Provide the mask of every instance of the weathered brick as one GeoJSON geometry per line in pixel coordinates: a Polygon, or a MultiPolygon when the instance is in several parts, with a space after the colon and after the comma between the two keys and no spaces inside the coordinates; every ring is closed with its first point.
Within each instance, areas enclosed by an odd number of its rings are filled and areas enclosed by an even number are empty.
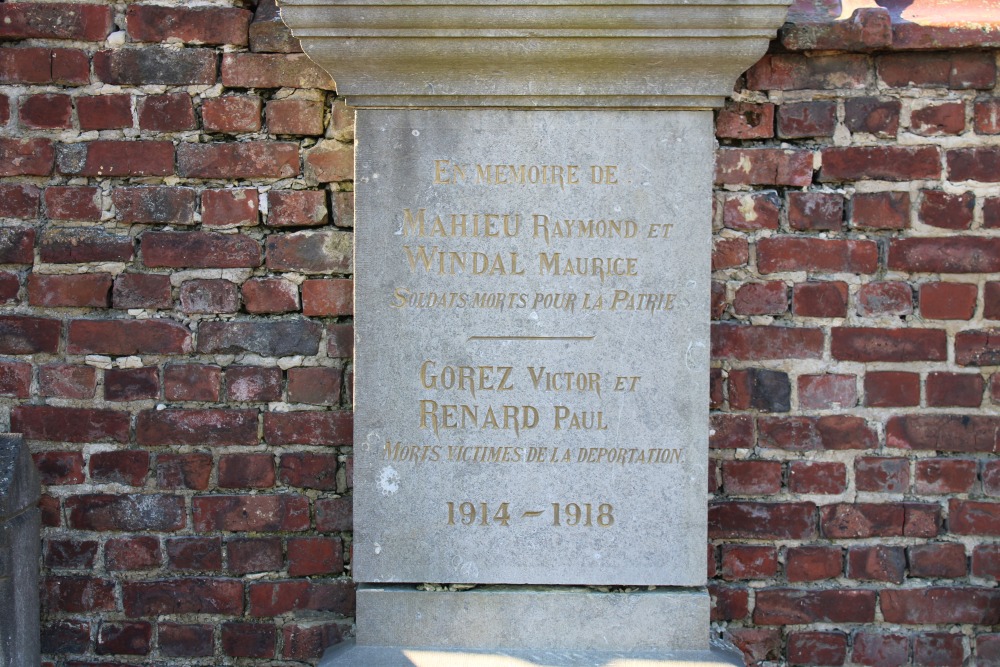
{"type": "Polygon", "coordinates": [[[238,188],[222,190],[207,190],[202,193],[202,223],[207,226],[216,227],[227,227],[252,226],[258,224],[259,200],[257,189],[252,188],[238,188]]]}
{"type": "Polygon", "coordinates": [[[113,581],[83,576],[50,576],[43,578],[40,598],[42,609],[46,612],[88,613],[104,611],[113,611],[115,607],[115,585],[113,581]]]}
{"type": "Polygon", "coordinates": [[[11,410],[11,428],[14,432],[23,433],[26,438],[36,440],[79,443],[112,441],[123,443],[128,442],[130,421],[128,413],[115,410],[35,405],[20,405],[11,410]]]}
{"type": "Polygon", "coordinates": [[[266,413],[264,417],[264,438],[267,443],[273,445],[287,445],[294,444],[328,446],[349,445],[352,441],[352,414],[344,412],[309,412],[266,413]]]}
{"type": "Polygon", "coordinates": [[[830,415],[819,417],[762,417],[758,419],[759,441],[760,446],[795,451],[860,449],[872,449],[877,445],[878,439],[874,431],[862,417],[847,415],[830,415]]]}
{"type": "Polygon", "coordinates": [[[147,267],[182,268],[229,268],[256,267],[261,265],[261,249],[259,243],[251,237],[239,234],[223,234],[212,232],[156,232],[150,231],[143,234],[140,239],[143,261],[147,267]]]}
{"type": "Polygon", "coordinates": [[[876,592],[872,590],[808,590],[779,588],[758,590],[756,594],[756,603],[753,616],[754,623],[761,625],[778,625],[819,623],[870,623],[874,621],[876,602],[876,592]]]}
{"type": "Polygon", "coordinates": [[[312,356],[318,353],[322,327],[317,323],[305,320],[283,320],[281,321],[259,321],[203,322],[199,329],[198,351],[202,353],[229,354],[249,352],[265,356],[286,356],[299,355],[312,356]]]}
{"type": "Polygon", "coordinates": [[[195,530],[202,532],[219,530],[249,532],[298,531],[308,530],[310,523],[309,502],[306,497],[293,494],[281,494],[277,495],[229,496],[223,495],[199,496],[192,499],[192,512],[195,530]]]}
{"type": "Polygon", "coordinates": [[[18,398],[26,398],[30,396],[31,388],[32,368],[30,363],[0,360],[0,396],[8,396],[18,398]]]}
{"type": "Polygon", "coordinates": [[[962,133],[965,129],[965,105],[961,102],[946,102],[948,103],[929,104],[913,110],[911,114],[911,130],[916,134],[924,136],[956,135],[962,133]]]}
{"type": "Polygon", "coordinates": [[[83,457],[80,452],[47,451],[33,454],[32,457],[38,472],[41,482],[46,485],[65,485],[80,484],[84,482],[83,457]]]}
{"type": "Polygon", "coordinates": [[[308,660],[320,658],[326,649],[343,641],[348,629],[343,622],[306,621],[283,625],[282,631],[284,648],[282,654],[286,659],[301,660],[308,660]]]}
{"type": "MultiPolygon", "coordinates": [[[[811,12],[800,14],[797,10],[799,6],[793,5],[792,14],[796,20],[785,25],[780,31],[782,44],[789,50],[836,50],[865,51],[890,47],[893,42],[892,21],[889,13],[881,8],[865,8],[857,9],[845,20],[830,21],[811,16],[811,12]]],[[[806,4],[814,10],[813,3],[806,4]]]]}
{"type": "Polygon", "coordinates": [[[90,63],[87,53],[79,49],[59,48],[21,47],[23,48],[0,48],[0,84],[46,84],[50,83],[73,86],[90,84],[90,63]]]}
{"type": "Polygon", "coordinates": [[[221,97],[204,100],[201,107],[202,120],[205,131],[231,134],[250,133],[260,132],[262,125],[261,117],[262,105],[262,100],[258,97],[231,95],[226,95],[221,97]]]}
{"type": "Polygon", "coordinates": [[[17,274],[5,271],[0,271],[0,304],[17,301],[21,285],[20,278],[17,274]]]}
{"type": "Polygon", "coordinates": [[[856,377],[852,375],[826,374],[824,375],[800,375],[798,379],[798,390],[799,404],[802,409],[815,409],[846,408],[854,407],[857,403],[857,396],[856,377]]]}
{"type": "Polygon", "coordinates": [[[723,478],[723,487],[729,497],[736,496],[771,495],[779,492],[782,485],[782,464],[777,461],[745,460],[729,460],[723,462],[722,470],[723,478]]]}
{"type": "Polygon", "coordinates": [[[986,589],[970,587],[952,587],[940,586],[936,587],[909,589],[883,589],[880,594],[882,611],[886,622],[905,624],[934,624],[967,623],[985,625],[993,625],[1000,621],[1000,591],[993,589],[986,589]]]}
{"type": "Polygon", "coordinates": [[[110,294],[112,286],[112,275],[102,273],[69,275],[59,274],[52,275],[33,273],[28,276],[28,300],[31,305],[43,307],[83,307],[106,308],[110,306],[110,294]]]}
{"type": "Polygon", "coordinates": [[[314,181],[318,183],[325,183],[347,181],[352,180],[354,176],[354,150],[353,145],[331,140],[324,140],[319,142],[305,154],[305,174],[307,181],[314,181]]]}
{"type": "Polygon", "coordinates": [[[324,113],[324,101],[307,99],[294,99],[271,100],[265,104],[265,116],[267,121],[268,133],[278,135],[293,135],[318,136],[324,133],[323,117],[324,113]]]}
{"type": "Polygon", "coordinates": [[[353,524],[353,503],[351,498],[347,497],[321,498],[315,502],[316,522],[316,530],[322,532],[340,532],[349,530],[353,524]]]}
{"type": "Polygon", "coordinates": [[[279,466],[279,478],[283,483],[293,487],[331,491],[337,491],[337,477],[338,463],[336,454],[324,454],[304,452],[282,454],[279,466]]]}
{"type": "Polygon", "coordinates": [[[19,122],[22,127],[29,129],[67,129],[72,127],[72,102],[69,95],[54,93],[46,93],[26,96],[20,102],[19,122]]]}
{"type": "Polygon", "coordinates": [[[881,137],[894,137],[898,134],[901,108],[901,101],[894,99],[883,99],[872,97],[855,97],[845,100],[845,124],[851,132],[859,132],[871,134],[881,137]]]}
{"type": "Polygon", "coordinates": [[[733,304],[735,312],[740,315],[777,315],[788,311],[788,289],[783,281],[772,281],[764,283],[745,283],[738,288],[733,304]]]}
{"type": "Polygon", "coordinates": [[[100,219],[102,197],[100,188],[83,186],[50,186],[45,189],[44,198],[47,213],[49,218],[59,220],[96,221],[100,219]]]}
{"type": "Polygon", "coordinates": [[[759,271],[764,274],[787,271],[803,271],[833,273],[840,272],[870,274],[876,271],[878,263],[878,250],[874,241],[864,240],[824,239],[787,236],[778,236],[760,239],[757,244],[757,260],[759,271]]]}
{"type": "Polygon", "coordinates": [[[921,315],[926,319],[968,320],[973,317],[976,308],[978,293],[978,285],[969,283],[954,283],[937,282],[922,284],[919,291],[919,302],[921,315]]]}
{"type": "Polygon", "coordinates": [[[64,398],[85,399],[93,398],[96,390],[97,374],[95,368],[88,366],[56,363],[44,365],[39,368],[39,392],[44,396],[51,396],[64,398]]]}
{"type": "Polygon", "coordinates": [[[157,42],[180,41],[184,43],[217,45],[228,44],[239,46],[247,46],[249,25],[252,15],[250,11],[236,8],[192,8],[145,5],[129,5],[126,14],[126,29],[132,40],[140,42],[157,42]]]}
{"type": "Polygon", "coordinates": [[[743,266],[747,265],[749,258],[749,245],[747,239],[742,237],[728,238],[714,238],[711,262],[711,267],[713,271],[743,266]]]}
{"type": "Polygon", "coordinates": [[[98,354],[121,355],[146,354],[182,354],[191,352],[193,347],[190,333],[186,327],[170,320],[160,319],[148,319],[146,320],[74,320],[69,323],[67,351],[71,354],[98,354]]]}
{"type": "Polygon", "coordinates": [[[204,490],[208,488],[209,479],[212,469],[212,456],[208,454],[197,453],[185,454],[174,454],[164,453],[158,455],[156,461],[156,478],[158,487],[168,489],[183,489],[204,490]]]}
{"type": "Polygon", "coordinates": [[[222,567],[222,542],[220,537],[179,537],[166,539],[166,551],[168,568],[174,570],[201,571],[219,571],[222,567]]]}
{"type": "Polygon", "coordinates": [[[343,572],[343,546],[340,539],[335,537],[294,537],[288,539],[287,545],[288,553],[288,576],[307,576],[329,574],[338,574],[343,572]]]}
{"type": "Polygon", "coordinates": [[[269,191],[268,196],[269,209],[266,224],[273,227],[319,226],[327,224],[329,219],[325,192],[312,190],[294,191],[279,191],[269,191]]]}
{"type": "Polygon", "coordinates": [[[218,179],[285,178],[299,175],[299,152],[297,144],[286,142],[259,142],[230,144],[224,143],[211,143],[205,144],[183,143],[177,149],[178,175],[189,178],[218,179]]]}
{"type": "Polygon", "coordinates": [[[100,655],[116,654],[131,655],[146,655],[150,652],[152,635],[152,625],[147,622],[126,622],[122,623],[101,623],[97,634],[96,653],[100,655]]]}
{"type": "Polygon", "coordinates": [[[759,229],[777,229],[779,225],[780,200],[776,192],[764,192],[762,193],[738,193],[725,195],[723,201],[723,225],[727,228],[744,231],[749,231],[759,229]]]}
{"type": "Polygon", "coordinates": [[[946,155],[948,179],[952,181],[974,181],[994,183],[1000,181],[1000,147],[982,147],[980,148],[966,148],[949,150],[946,155]]]}
{"type": "Polygon", "coordinates": [[[804,317],[845,317],[847,313],[848,293],[847,283],[839,281],[797,283],[793,286],[792,299],[792,312],[796,315],[804,317]]]}
{"type": "Polygon", "coordinates": [[[354,612],[354,587],[351,582],[342,580],[289,580],[287,581],[274,581],[256,582],[249,585],[249,614],[256,617],[268,617],[281,615],[296,611],[321,611],[336,612],[346,615],[354,612]]]}
{"type": "Polygon", "coordinates": [[[134,537],[119,538],[108,540],[105,546],[105,567],[111,571],[124,571],[147,570],[158,568],[163,561],[158,538],[149,536],[138,536],[134,537]]]}
{"type": "Polygon", "coordinates": [[[249,31],[250,50],[254,52],[287,53],[294,53],[301,52],[299,40],[293,37],[290,30],[281,20],[278,8],[274,0],[260,0],[257,5],[249,31]]]}
{"type": "Polygon", "coordinates": [[[172,364],[164,367],[163,371],[164,397],[170,401],[218,401],[220,396],[222,375],[220,366],[197,364],[172,364]]]}
{"type": "Polygon", "coordinates": [[[876,67],[879,78],[889,86],[905,88],[914,87],[944,87],[954,89],[981,89],[992,88],[996,80],[996,63],[988,52],[964,52],[918,53],[892,53],[880,55],[876,59],[876,67]]]}
{"type": "MultiPolygon", "coordinates": [[[[46,176],[51,173],[55,162],[55,151],[51,141],[47,139],[21,139],[0,137],[0,177],[21,176],[46,176]]],[[[2,71],[2,62],[0,62],[0,71],[2,71]]]]}
{"type": "Polygon", "coordinates": [[[855,460],[855,481],[857,490],[869,492],[896,493],[906,493],[909,489],[909,460],[902,458],[878,457],[860,457],[855,460]]]}
{"type": "Polygon", "coordinates": [[[94,262],[125,262],[131,260],[134,255],[134,243],[129,237],[112,235],[101,229],[74,229],[53,229],[45,232],[39,244],[39,254],[43,262],[62,264],[74,264],[94,262]]]}
{"type": "Polygon", "coordinates": [[[747,87],[752,90],[791,90],[812,89],[823,90],[864,88],[870,79],[868,59],[863,55],[807,56],[796,54],[772,54],[764,57],[747,72],[747,87]]]}
{"type": "Polygon", "coordinates": [[[786,576],[790,582],[816,581],[838,577],[843,573],[843,553],[841,547],[819,546],[802,546],[800,547],[788,547],[786,554],[786,576]]]}
{"type": "Polygon", "coordinates": [[[64,502],[70,526],[77,529],[99,531],[124,531],[128,532],[151,531],[173,532],[183,529],[186,523],[184,500],[182,496],[145,494],[87,494],[68,497],[64,502]]]}
{"type": "Polygon", "coordinates": [[[339,403],[341,388],[341,372],[339,368],[319,367],[301,367],[289,369],[288,374],[288,401],[293,402],[320,405],[335,405],[339,403]]]}
{"type": "MultiPolygon", "coordinates": [[[[70,619],[66,619],[44,624],[41,629],[41,649],[44,654],[86,653],[90,645],[91,627],[88,622],[70,619]]],[[[47,664],[43,662],[43,666],[47,664]]]]}
{"type": "MultiPolygon", "coordinates": [[[[5,226],[0,229],[0,263],[7,264],[32,264],[34,260],[33,248],[36,236],[36,232],[33,228],[5,226]]],[[[19,195],[15,192],[15,197],[19,195]]]]}
{"type": "Polygon", "coordinates": [[[728,414],[711,414],[710,445],[711,449],[730,449],[749,448],[753,446],[754,438],[754,419],[748,415],[728,414]]]}
{"type": "Polygon", "coordinates": [[[228,622],[222,625],[221,632],[221,643],[224,653],[229,656],[247,658],[274,658],[277,644],[276,629],[272,623],[228,622]]]}
{"type": "Polygon", "coordinates": [[[865,375],[864,382],[865,398],[864,405],[871,407],[903,407],[920,405],[920,377],[918,373],[914,373],[899,371],[870,371],[865,375]]]}
{"type": "Polygon", "coordinates": [[[846,467],[843,463],[835,462],[822,462],[794,461],[789,464],[788,483],[788,488],[791,493],[818,494],[841,494],[847,489],[847,474],[846,467]]]}
{"type": "Polygon", "coordinates": [[[213,50],[196,48],[172,49],[159,46],[144,46],[140,48],[126,48],[113,50],[99,51],[93,57],[94,73],[101,82],[117,85],[211,85],[216,83],[217,56],[213,50]]]}
{"type": "Polygon", "coordinates": [[[159,380],[158,369],[154,367],[144,368],[109,369],[105,372],[104,381],[104,396],[106,401],[127,401],[155,399],[159,397],[159,380]]]}
{"type": "Polygon", "coordinates": [[[891,146],[859,146],[855,147],[834,147],[822,149],[822,166],[819,176],[820,182],[866,180],[905,181],[923,179],[937,179],[941,177],[940,154],[938,147],[929,146],[915,147],[891,146]]]}
{"type": "Polygon", "coordinates": [[[244,593],[244,585],[241,581],[230,579],[192,578],[183,578],[170,580],[126,582],[122,584],[122,600],[125,613],[128,617],[146,617],[170,614],[204,614],[237,615],[244,611],[243,597],[244,593]]]}
{"type": "Polygon", "coordinates": [[[812,328],[772,326],[750,326],[723,324],[719,323],[712,326],[712,356],[717,359],[732,359],[755,360],[791,358],[820,358],[822,354],[824,336],[820,329],[812,328]]]}
{"type": "Polygon", "coordinates": [[[985,331],[967,331],[959,332],[955,337],[955,359],[958,364],[964,366],[985,366],[998,365],[1000,358],[1000,343],[992,330],[985,331]]]}
{"type": "Polygon", "coordinates": [[[890,418],[886,426],[887,446],[907,449],[961,452],[998,452],[996,433],[997,426],[1000,421],[997,417],[986,415],[901,415],[890,418]]]}
{"type": "Polygon", "coordinates": [[[292,282],[276,278],[262,278],[247,280],[241,287],[243,301],[248,312],[258,314],[272,314],[294,312],[299,309],[299,295],[298,286],[292,282]]]}
{"type": "Polygon", "coordinates": [[[910,198],[908,192],[877,192],[873,193],[858,193],[851,199],[849,219],[852,227],[867,229],[907,229],[910,225],[910,198]]]}
{"type": "Polygon", "coordinates": [[[112,292],[112,302],[114,307],[120,309],[142,308],[147,309],[163,309],[170,308],[173,303],[169,275],[156,274],[124,273],[119,275],[115,278],[112,292]]]}
{"type": "Polygon", "coordinates": [[[837,631],[806,631],[789,633],[787,649],[789,660],[792,664],[827,665],[837,666],[844,664],[847,656],[848,644],[848,638],[846,633],[837,631]]]}
{"type": "Polygon", "coordinates": [[[71,144],[62,144],[59,148],[57,166],[60,173],[74,176],[115,177],[166,176],[172,174],[174,169],[174,147],[172,142],[135,140],[130,141],[108,140],[100,140],[90,142],[71,144]]]}
{"type": "Polygon", "coordinates": [[[835,359],[853,361],[871,362],[876,361],[944,361],[947,357],[947,336],[945,330],[927,329],[880,329],[872,327],[833,327],[831,334],[831,353],[835,359]]]}
{"type": "Polygon", "coordinates": [[[302,304],[302,313],[307,316],[349,316],[353,314],[354,303],[353,298],[353,281],[346,279],[335,279],[331,280],[306,280],[301,284],[302,304]]]}
{"type": "Polygon", "coordinates": [[[966,576],[967,572],[966,551],[964,545],[957,543],[939,543],[935,544],[924,544],[914,545],[907,548],[910,577],[941,578],[958,578],[966,576]]]}
{"type": "Polygon", "coordinates": [[[847,503],[824,506],[820,508],[820,522],[822,533],[825,537],[834,539],[900,536],[904,535],[905,508],[900,504],[847,503]]]}
{"type": "Polygon", "coordinates": [[[349,232],[329,231],[306,231],[286,234],[275,234],[268,237],[266,244],[266,266],[272,271],[293,271],[312,274],[323,273],[351,273],[353,269],[353,237],[349,232]]]}
{"type": "Polygon", "coordinates": [[[228,557],[228,569],[235,574],[246,574],[259,572],[278,571],[283,568],[283,555],[282,540],[278,537],[231,538],[227,540],[226,545],[228,557]]]}
{"type": "Polygon", "coordinates": [[[197,125],[191,95],[184,93],[172,93],[174,94],[152,95],[138,99],[138,112],[139,128],[146,131],[159,132],[177,132],[195,129],[197,125]]]}
{"type": "Polygon", "coordinates": [[[0,354],[8,354],[19,355],[39,353],[57,353],[62,325],[59,320],[15,315],[0,315],[0,354]]]}
{"type": "MultiPolygon", "coordinates": [[[[0,217],[7,218],[32,219],[38,216],[39,206],[41,195],[40,191],[35,185],[6,183],[0,185],[0,217]]],[[[11,250],[10,246],[11,236],[25,244],[28,248],[19,250],[19,254],[31,255],[35,230],[25,229],[19,229],[11,233],[10,228],[2,228],[0,232],[0,263],[15,263],[5,261],[3,255],[11,250]],[[29,239],[24,239],[30,234],[30,244],[25,242],[29,239]]]]}
{"type": "Polygon", "coordinates": [[[310,60],[303,54],[274,54],[230,53],[224,55],[222,61],[222,81],[224,86],[236,88],[315,88],[327,90],[335,90],[335,84],[328,74],[310,60]]]}
{"type": "Polygon", "coordinates": [[[788,218],[791,228],[797,230],[813,230],[838,231],[842,229],[844,218],[844,196],[836,193],[812,192],[788,192],[788,218]]]}
{"type": "Polygon", "coordinates": [[[717,138],[734,139],[767,139],[774,137],[774,113],[775,109],[773,104],[757,104],[745,102],[735,102],[729,101],[725,108],[717,112],[716,121],[716,134],[717,138]]]}
{"type": "Polygon", "coordinates": [[[218,483],[220,488],[270,488],[274,486],[275,478],[275,469],[273,457],[269,454],[245,454],[225,455],[220,457],[219,464],[218,483]]]}
{"type": "Polygon", "coordinates": [[[187,313],[235,313],[239,308],[240,303],[238,290],[236,284],[228,280],[222,279],[197,279],[185,281],[181,286],[179,291],[181,311],[187,313]]]}
{"type": "Polygon", "coordinates": [[[141,486],[149,471],[150,457],[148,452],[140,450],[118,450],[114,451],[95,452],[90,456],[89,465],[90,476],[93,481],[100,483],[117,483],[132,486],[141,486]]]}
{"type": "Polygon", "coordinates": [[[95,96],[81,96],[76,98],[76,107],[80,129],[86,131],[120,129],[133,127],[132,96],[127,94],[111,94],[95,96]]]}
{"type": "Polygon", "coordinates": [[[162,410],[144,410],[139,413],[136,424],[136,442],[143,446],[190,445],[228,446],[233,445],[254,445],[258,443],[257,432],[258,410],[214,409],[166,409],[162,410]]]}
{"type": "Polygon", "coordinates": [[[817,534],[816,506],[810,502],[770,503],[743,501],[713,502],[709,508],[709,535],[711,539],[739,538],[762,539],[813,539],[817,534]]]}
{"type": "Polygon", "coordinates": [[[778,136],[784,138],[827,137],[832,137],[836,126],[836,102],[830,101],[813,101],[811,102],[785,103],[778,107],[777,120],[778,136]]]}
{"type": "Polygon", "coordinates": [[[76,40],[81,41],[101,41],[110,33],[112,25],[112,14],[109,6],[69,3],[50,3],[12,2],[0,7],[0,39],[27,39],[31,38],[76,40]]]}
{"type": "Polygon", "coordinates": [[[977,465],[974,460],[945,458],[919,459],[916,464],[916,477],[913,489],[920,494],[932,494],[965,493],[970,491],[977,480],[977,465]]]}
{"type": "Polygon", "coordinates": [[[281,399],[282,393],[283,374],[279,367],[231,366],[225,371],[226,385],[226,397],[228,401],[247,402],[258,402],[277,401],[281,399]]]}
{"type": "Polygon", "coordinates": [[[811,185],[813,174],[813,157],[810,151],[763,148],[721,148],[716,155],[715,183],[726,185],[781,185],[801,187],[811,185]]]}

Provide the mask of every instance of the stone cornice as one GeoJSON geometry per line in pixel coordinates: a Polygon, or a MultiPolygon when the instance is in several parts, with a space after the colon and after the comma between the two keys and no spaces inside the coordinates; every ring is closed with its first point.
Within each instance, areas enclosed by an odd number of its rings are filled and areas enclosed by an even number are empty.
{"type": "Polygon", "coordinates": [[[789,0],[500,0],[281,0],[281,14],[308,55],[334,77],[339,92],[354,106],[379,107],[487,106],[565,108],[707,108],[721,105],[740,73],[759,59],[784,20],[789,0]]]}

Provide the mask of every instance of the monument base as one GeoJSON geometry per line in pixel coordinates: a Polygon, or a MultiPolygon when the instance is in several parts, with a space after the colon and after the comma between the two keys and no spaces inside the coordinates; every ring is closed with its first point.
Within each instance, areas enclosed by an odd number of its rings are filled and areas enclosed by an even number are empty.
{"type": "Polygon", "coordinates": [[[482,587],[465,591],[427,591],[408,586],[361,586],[357,598],[357,642],[330,648],[319,667],[641,667],[686,666],[720,667],[745,664],[737,650],[709,643],[710,599],[705,589],[646,589],[624,592],[602,592],[584,588],[482,587]]]}

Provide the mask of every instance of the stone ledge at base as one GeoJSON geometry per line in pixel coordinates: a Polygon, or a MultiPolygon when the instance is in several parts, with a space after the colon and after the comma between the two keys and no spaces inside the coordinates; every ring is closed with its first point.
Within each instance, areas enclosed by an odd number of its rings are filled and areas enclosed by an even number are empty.
{"type": "Polygon", "coordinates": [[[360,646],[351,641],[334,646],[327,651],[318,667],[731,667],[744,665],[743,655],[731,646],[722,644],[707,651],[642,652],[633,653],[598,651],[538,651],[522,650],[500,651],[481,651],[449,649],[409,649],[392,647],[360,646]]]}

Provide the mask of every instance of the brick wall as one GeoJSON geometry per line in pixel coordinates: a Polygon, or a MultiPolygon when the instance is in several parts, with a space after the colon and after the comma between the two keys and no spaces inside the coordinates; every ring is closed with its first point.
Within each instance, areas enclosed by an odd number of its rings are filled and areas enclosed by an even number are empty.
{"type": "MultiPolygon", "coordinates": [[[[258,7],[97,4],[1,3],[0,15],[0,427],[26,433],[44,480],[44,644],[49,666],[134,665],[308,664],[350,629],[351,347],[352,123],[329,78],[304,58],[269,4],[258,7]]],[[[1000,340],[990,330],[1000,319],[1000,126],[996,54],[988,36],[894,25],[885,11],[868,11],[847,22],[792,25],[739,85],[735,101],[719,113],[715,251],[711,542],[708,553],[715,618],[756,664],[1000,665],[1000,596],[1000,463],[997,452],[1000,340]]]]}

